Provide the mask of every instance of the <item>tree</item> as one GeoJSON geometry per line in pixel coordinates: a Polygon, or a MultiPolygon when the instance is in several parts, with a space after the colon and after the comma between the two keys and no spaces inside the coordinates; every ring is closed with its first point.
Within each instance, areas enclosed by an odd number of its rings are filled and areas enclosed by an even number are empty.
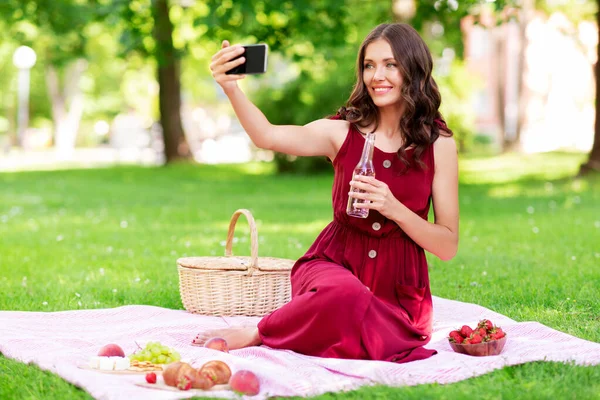
{"type": "Polygon", "coordinates": [[[87,1],[57,0],[5,0],[0,5],[0,12],[15,38],[21,43],[31,45],[44,61],[48,94],[51,101],[51,108],[54,127],[54,141],[57,149],[66,154],[73,150],[77,133],[83,110],[83,101],[79,81],[86,67],[85,56],[85,29],[94,19],[94,0],[87,1]]]}
{"type": "Polygon", "coordinates": [[[179,160],[186,160],[191,158],[191,152],[187,143],[181,121],[181,85],[180,80],[181,50],[175,48],[173,41],[174,26],[170,16],[171,6],[168,0],[113,0],[99,9],[99,13],[106,22],[117,27],[120,31],[120,41],[122,46],[121,57],[126,58],[135,53],[156,64],[156,78],[159,85],[159,109],[165,153],[165,161],[168,163],[179,160]]]}
{"type": "MultiPolygon", "coordinates": [[[[492,2],[488,2],[487,7],[492,9],[501,22],[507,16],[516,16],[518,19],[522,43],[520,58],[520,68],[524,68],[523,49],[525,45],[525,27],[533,10],[542,10],[548,13],[559,11],[565,14],[573,21],[588,20],[591,15],[590,9],[595,8],[594,16],[600,29],[600,0],[590,0],[582,3],[576,7],[568,2],[547,2],[539,0],[503,0],[492,2]]],[[[416,12],[411,21],[421,32],[428,22],[436,20],[441,23],[443,27],[457,26],[458,22],[468,15],[477,15],[483,2],[479,0],[457,1],[441,0],[434,2],[417,2],[416,12]]],[[[596,77],[596,97],[595,104],[596,114],[593,145],[586,162],[580,166],[579,175],[594,171],[600,171],[600,30],[599,28],[598,60],[594,66],[594,73],[596,77]]],[[[443,35],[442,45],[450,45],[456,49],[460,57],[463,47],[461,37],[455,34],[460,30],[456,29],[449,36],[443,35]]],[[[524,116],[522,112],[519,112],[516,137],[504,142],[505,147],[514,148],[515,141],[518,141],[524,116]]],[[[523,103],[527,101],[526,96],[523,92],[523,82],[521,81],[518,89],[520,101],[519,111],[524,109],[523,103]]],[[[405,2],[411,0],[395,0],[405,2]]]]}
{"type": "Polygon", "coordinates": [[[600,172],[600,0],[597,0],[598,9],[596,13],[596,19],[598,30],[599,39],[598,44],[597,59],[594,67],[595,73],[596,86],[595,109],[595,114],[594,137],[592,148],[589,154],[588,159],[585,163],[581,165],[579,172],[580,175],[584,175],[590,172],[594,171],[598,173],[600,172]]]}
{"type": "Polygon", "coordinates": [[[157,75],[159,86],[159,103],[161,123],[162,127],[166,161],[170,162],[181,159],[188,159],[192,156],[184,134],[180,113],[181,103],[180,60],[173,43],[173,24],[169,16],[169,9],[168,0],[153,0],[152,7],[154,22],[153,36],[156,43],[156,49],[155,58],[157,62],[157,75]]]}
{"type": "Polygon", "coordinates": [[[266,42],[273,51],[281,50],[292,58],[299,55],[298,45],[318,41],[324,46],[342,44],[346,28],[342,22],[345,8],[327,0],[308,0],[265,2],[250,0],[227,1],[209,0],[204,1],[184,0],[115,0],[103,7],[102,13],[110,19],[116,14],[120,19],[112,22],[122,27],[121,41],[124,55],[135,52],[156,62],[158,80],[160,87],[160,114],[167,162],[191,157],[182,127],[180,114],[181,104],[181,87],[180,78],[181,58],[193,44],[190,40],[178,40],[179,44],[175,45],[173,39],[175,35],[180,38],[182,29],[203,33],[194,35],[193,39],[216,43],[224,39],[266,42]]]}
{"type": "MultiPolygon", "coordinates": [[[[407,16],[398,15],[398,7],[393,8],[396,18],[402,21],[408,21],[418,30],[428,43],[434,58],[440,57],[447,48],[453,49],[457,60],[445,69],[445,73],[440,72],[437,78],[440,89],[444,94],[441,110],[455,132],[460,151],[464,151],[475,132],[474,116],[471,107],[460,107],[468,101],[476,81],[469,77],[464,64],[464,40],[470,29],[476,25],[484,26],[490,33],[491,42],[489,45],[495,53],[495,59],[499,61],[495,66],[498,71],[494,86],[501,137],[500,142],[504,148],[512,147],[513,143],[518,142],[518,130],[510,139],[505,124],[505,86],[502,62],[506,57],[506,30],[501,24],[507,20],[507,15],[515,14],[516,0],[500,0],[492,2],[479,0],[453,1],[449,0],[441,0],[434,2],[415,2],[414,11],[407,16]],[[448,102],[451,98],[456,102],[448,102]],[[446,106],[452,104],[451,108],[446,106]]],[[[393,3],[407,3],[412,0],[397,0],[393,3]]],[[[525,0],[521,4],[534,0],[525,0]]],[[[447,57],[441,57],[442,61],[447,57]]]]}

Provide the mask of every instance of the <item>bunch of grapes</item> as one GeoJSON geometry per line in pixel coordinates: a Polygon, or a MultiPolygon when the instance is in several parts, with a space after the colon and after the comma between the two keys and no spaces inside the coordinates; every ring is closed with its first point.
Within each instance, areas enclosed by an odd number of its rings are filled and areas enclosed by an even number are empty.
{"type": "Polygon", "coordinates": [[[173,362],[180,361],[180,354],[173,349],[163,345],[158,342],[148,342],[144,348],[141,348],[136,352],[130,356],[130,360],[144,361],[148,361],[154,364],[169,364],[173,362]]]}

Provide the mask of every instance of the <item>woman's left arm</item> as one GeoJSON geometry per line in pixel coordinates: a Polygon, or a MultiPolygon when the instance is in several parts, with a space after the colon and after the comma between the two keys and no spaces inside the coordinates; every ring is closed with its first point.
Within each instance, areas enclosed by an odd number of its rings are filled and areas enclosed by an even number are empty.
{"type": "Polygon", "coordinates": [[[388,218],[396,222],[405,233],[414,241],[423,248],[443,260],[449,260],[456,255],[458,247],[459,213],[458,196],[458,161],[456,144],[453,138],[441,136],[434,142],[435,169],[432,190],[432,197],[435,219],[434,223],[424,220],[395,198],[385,183],[370,177],[357,176],[353,185],[367,192],[360,194],[352,193],[353,197],[363,198],[372,201],[357,206],[376,210],[388,218]]]}

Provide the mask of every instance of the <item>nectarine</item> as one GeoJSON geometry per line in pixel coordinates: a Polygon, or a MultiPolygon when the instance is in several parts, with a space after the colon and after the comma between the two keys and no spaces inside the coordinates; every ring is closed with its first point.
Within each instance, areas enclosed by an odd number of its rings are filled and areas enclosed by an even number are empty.
{"type": "Polygon", "coordinates": [[[246,370],[240,370],[235,373],[230,379],[229,384],[233,391],[243,394],[252,396],[258,394],[260,390],[260,383],[256,375],[250,371],[246,370]]]}
{"type": "Polygon", "coordinates": [[[119,345],[115,344],[107,344],[100,349],[98,353],[98,356],[105,357],[125,357],[125,354],[123,350],[119,345]]]}
{"type": "Polygon", "coordinates": [[[209,348],[227,353],[228,353],[229,350],[228,345],[225,339],[217,337],[215,337],[207,340],[204,346],[207,348],[209,348]]]}

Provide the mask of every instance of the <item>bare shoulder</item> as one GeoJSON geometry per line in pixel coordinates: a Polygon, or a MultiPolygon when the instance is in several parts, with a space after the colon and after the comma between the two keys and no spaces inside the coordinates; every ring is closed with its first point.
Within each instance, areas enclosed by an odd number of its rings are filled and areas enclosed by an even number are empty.
{"type": "Polygon", "coordinates": [[[350,123],[345,120],[320,119],[312,122],[306,125],[305,126],[321,136],[328,137],[334,148],[334,155],[335,155],[344,142],[350,127],[350,123]]]}
{"type": "Polygon", "coordinates": [[[437,139],[434,144],[434,155],[438,165],[438,163],[442,164],[450,162],[456,162],[457,158],[457,146],[454,137],[448,136],[440,135],[437,139]]]}

